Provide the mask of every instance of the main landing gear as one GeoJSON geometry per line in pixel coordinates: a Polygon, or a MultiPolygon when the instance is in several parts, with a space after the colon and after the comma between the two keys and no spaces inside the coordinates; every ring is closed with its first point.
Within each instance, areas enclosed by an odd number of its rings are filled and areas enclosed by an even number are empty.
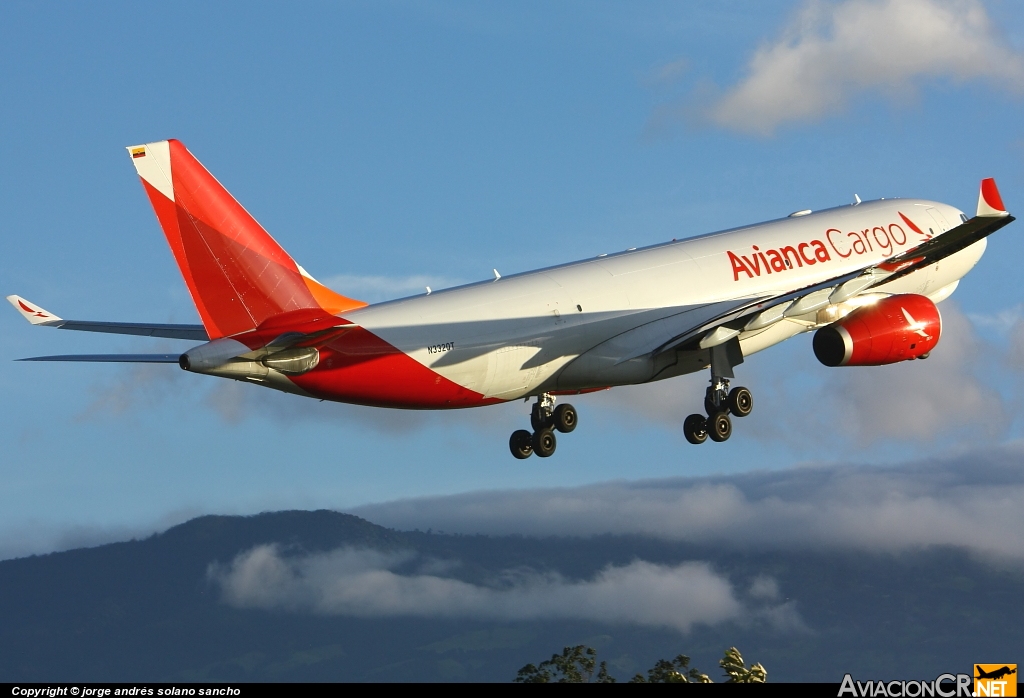
{"type": "Polygon", "coordinates": [[[730,415],[741,417],[749,415],[753,408],[753,400],[751,392],[745,387],[728,388],[728,381],[723,379],[717,385],[709,386],[705,398],[705,409],[707,418],[700,414],[691,414],[684,421],[683,428],[686,439],[693,444],[702,444],[710,437],[712,441],[721,442],[725,441],[732,435],[732,425],[730,415]]]}
{"type": "Polygon", "coordinates": [[[700,414],[691,414],[684,420],[683,429],[686,439],[693,444],[702,444],[710,437],[712,441],[724,442],[732,435],[732,425],[730,414],[736,417],[746,417],[753,411],[753,398],[750,390],[744,387],[729,388],[729,379],[734,377],[732,364],[724,347],[718,352],[719,347],[713,347],[711,353],[711,385],[707,388],[704,403],[706,418],[700,414]]]}
{"type": "Polygon", "coordinates": [[[509,444],[512,455],[519,459],[526,459],[535,453],[540,457],[549,457],[555,452],[557,441],[554,432],[569,433],[576,428],[578,420],[577,412],[572,405],[566,404],[554,407],[555,397],[548,393],[540,395],[531,412],[531,425],[534,431],[518,430],[511,435],[509,444]]]}

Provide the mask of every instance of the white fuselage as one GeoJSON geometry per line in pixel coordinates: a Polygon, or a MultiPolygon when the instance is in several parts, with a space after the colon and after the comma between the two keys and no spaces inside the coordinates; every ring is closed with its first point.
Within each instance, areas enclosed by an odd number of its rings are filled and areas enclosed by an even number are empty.
{"type": "MultiPolygon", "coordinates": [[[[708,365],[707,352],[691,346],[668,352],[655,351],[665,342],[738,306],[812,286],[871,266],[960,224],[964,214],[952,206],[923,200],[897,199],[862,203],[652,246],[365,307],[344,315],[442,377],[485,396],[506,400],[546,391],[568,391],[645,382],[699,370],[708,365]]],[[[941,301],[979,260],[985,249],[984,239],[938,263],[871,290],[875,293],[918,293],[941,301]]],[[[835,319],[835,308],[827,307],[781,319],[738,336],[744,355],[755,352],[835,319]]]]}

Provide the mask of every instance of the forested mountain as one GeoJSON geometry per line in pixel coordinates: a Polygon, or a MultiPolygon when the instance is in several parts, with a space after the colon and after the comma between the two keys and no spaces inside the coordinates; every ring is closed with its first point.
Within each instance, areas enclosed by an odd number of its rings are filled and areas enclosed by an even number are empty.
{"type": "Polygon", "coordinates": [[[940,672],[967,672],[973,662],[1016,661],[1024,645],[1021,634],[1024,573],[1018,568],[990,564],[950,547],[893,555],[814,550],[774,551],[686,544],[635,536],[561,537],[469,536],[389,530],[350,515],[327,511],[287,511],[247,517],[203,516],[150,538],[0,562],[0,678],[7,681],[167,681],[198,680],[248,681],[511,680],[523,664],[544,660],[567,644],[593,645],[620,679],[682,652],[693,657],[693,665],[717,678],[717,661],[726,647],[738,645],[747,661],[764,663],[770,680],[840,681],[846,671],[862,679],[933,678],[940,672]],[[624,567],[639,560],[665,567],[698,560],[731,585],[743,610],[720,623],[696,623],[689,632],[642,622],[559,616],[558,610],[534,614],[520,608],[445,613],[444,599],[410,611],[404,599],[390,599],[394,605],[361,605],[373,589],[351,602],[344,587],[313,595],[308,577],[329,575],[353,563],[323,555],[338,550],[380,552],[382,574],[391,580],[438,578],[469,594],[512,587],[528,577],[532,594],[515,597],[520,604],[539,603],[547,579],[571,589],[574,581],[593,579],[610,565],[624,567]],[[302,567],[288,567],[290,560],[313,560],[302,567]],[[268,552],[257,561],[252,550],[268,552]]]}

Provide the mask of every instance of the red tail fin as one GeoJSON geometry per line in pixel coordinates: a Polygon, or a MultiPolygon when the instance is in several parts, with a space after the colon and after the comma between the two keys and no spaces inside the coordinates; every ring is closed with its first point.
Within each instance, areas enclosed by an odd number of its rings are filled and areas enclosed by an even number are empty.
{"type": "Polygon", "coordinates": [[[323,286],[310,277],[178,140],[170,140],[129,147],[129,151],[205,327],[211,339],[252,330],[268,319],[286,312],[304,309],[320,309],[333,314],[367,305],[340,295],[323,286]]]}

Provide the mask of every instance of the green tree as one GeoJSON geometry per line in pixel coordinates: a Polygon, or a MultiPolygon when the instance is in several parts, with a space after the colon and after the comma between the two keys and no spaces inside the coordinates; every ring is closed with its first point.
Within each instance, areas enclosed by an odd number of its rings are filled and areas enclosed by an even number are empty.
{"type": "MultiPolygon", "coordinates": [[[[565,647],[561,655],[553,654],[550,660],[544,661],[538,666],[528,664],[519,670],[514,682],[521,683],[588,683],[593,678],[596,664],[596,649],[582,645],[571,647],[565,647]]],[[[608,674],[606,662],[602,661],[599,666],[596,677],[596,683],[612,683],[616,680],[608,674]]]]}
{"type": "Polygon", "coordinates": [[[646,678],[641,674],[636,674],[629,683],[712,683],[710,678],[696,669],[689,667],[690,658],[681,654],[671,660],[658,660],[654,666],[649,670],[646,678]]]}
{"type": "Polygon", "coordinates": [[[767,670],[759,663],[754,664],[748,669],[745,665],[742,657],[737,648],[733,647],[726,650],[724,658],[718,663],[728,677],[726,683],[765,683],[767,679],[767,670]]]}
{"type": "MultiPolygon", "coordinates": [[[[581,645],[565,647],[561,655],[554,653],[550,659],[538,665],[528,664],[519,670],[514,682],[521,683],[587,683],[594,679],[596,683],[613,683],[617,680],[608,674],[605,660],[598,665],[596,661],[597,652],[594,648],[581,645]]],[[[689,666],[690,658],[681,654],[670,660],[658,660],[648,672],[646,677],[638,673],[631,679],[629,683],[713,683],[709,676],[689,666]]],[[[747,668],[740,653],[735,647],[730,647],[718,665],[725,671],[726,683],[766,683],[768,671],[758,662],[747,668]]]]}

